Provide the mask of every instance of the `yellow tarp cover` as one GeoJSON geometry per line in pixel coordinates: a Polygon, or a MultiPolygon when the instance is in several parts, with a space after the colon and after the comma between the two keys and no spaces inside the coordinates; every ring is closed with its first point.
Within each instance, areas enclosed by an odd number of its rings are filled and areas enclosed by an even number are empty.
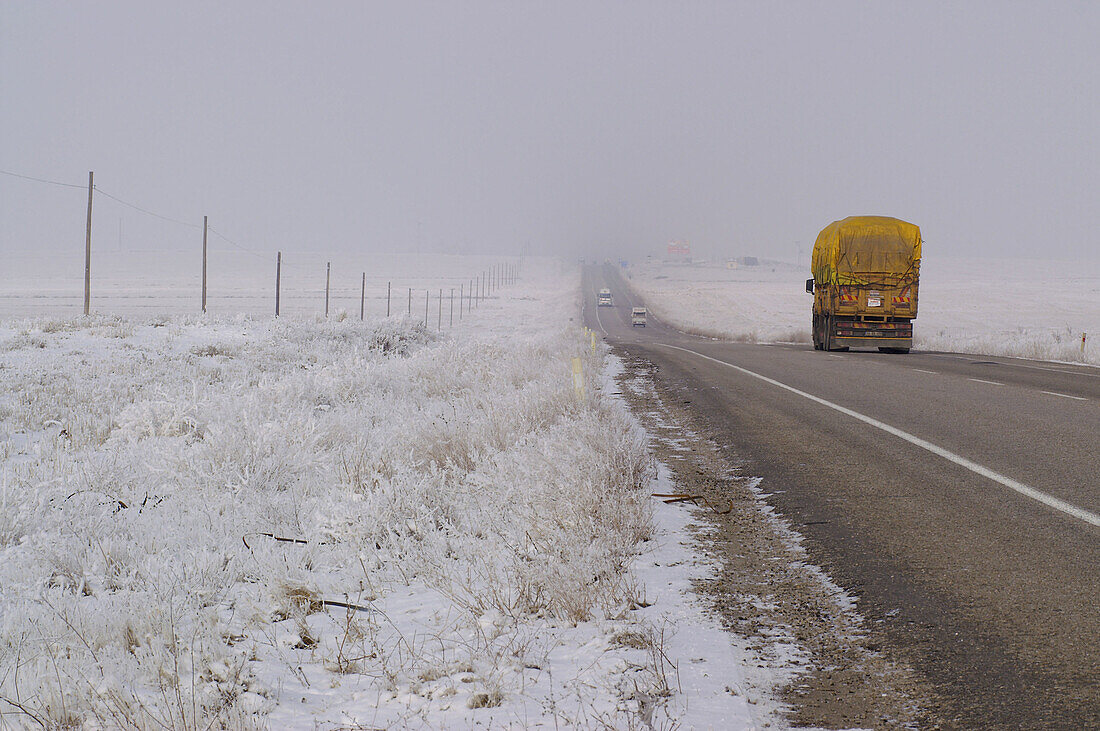
{"type": "Polygon", "coordinates": [[[820,232],[814,245],[811,268],[815,281],[819,284],[861,284],[897,283],[917,277],[921,255],[921,240],[919,226],[895,218],[874,216],[853,216],[831,223],[820,232]]]}

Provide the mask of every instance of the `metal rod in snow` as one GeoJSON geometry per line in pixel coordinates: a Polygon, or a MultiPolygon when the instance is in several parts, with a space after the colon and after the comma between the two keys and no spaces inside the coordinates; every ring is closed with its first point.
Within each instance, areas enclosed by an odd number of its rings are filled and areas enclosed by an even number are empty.
{"type": "Polygon", "coordinates": [[[365,310],[365,272],[363,272],[362,277],[361,304],[361,321],[364,320],[365,310]]]}
{"type": "Polygon", "coordinates": [[[392,282],[388,281],[387,284],[387,302],[386,315],[388,319],[391,314],[391,292],[392,282]]]}
{"type": "Polygon", "coordinates": [[[453,328],[454,322],[454,292],[453,287],[450,290],[450,298],[449,327],[453,328]]]}
{"type": "Polygon", "coordinates": [[[459,300],[459,318],[461,322],[462,316],[463,306],[464,290],[464,284],[460,285],[459,300]]]}
{"type": "Polygon", "coordinates": [[[89,174],[87,216],[84,284],[84,315],[87,316],[90,312],[90,265],[91,243],[92,205],[93,200],[94,174],[91,170],[89,174]]]}
{"type": "Polygon", "coordinates": [[[202,313],[206,314],[207,308],[207,250],[208,216],[204,215],[202,253],[202,276],[201,303],[202,313]]]}
{"type": "Polygon", "coordinates": [[[412,290],[411,286],[408,291],[408,301],[407,316],[411,317],[411,308],[412,290]]]}
{"type": "Polygon", "coordinates": [[[439,290],[438,305],[437,330],[441,330],[442,316],[442,303],[443,299],[442,295],[443,291],[442,289],[439,290]]]}
{"type": "Polygon", "coordinates": [[[275,316],[278,317],[280,313],[280,298],[281,276],[281,252],[277,252],[277,267],[276,276],[275,299],[275,316]]]}
{"type": "Polygon", "coordinates": [[[329,314],[329,302],[330,282],[331,264],[329,261],[326,265],[326,279],[325,302],[325,317],[327,318],[329,314]]]}

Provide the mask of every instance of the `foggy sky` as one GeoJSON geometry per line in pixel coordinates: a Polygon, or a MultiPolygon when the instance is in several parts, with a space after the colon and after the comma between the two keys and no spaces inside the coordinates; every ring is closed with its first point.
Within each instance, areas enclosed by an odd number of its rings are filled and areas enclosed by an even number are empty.
{"type": "MultiPolygon", "coordinates": [[[[195,2],[180,3],[116,2],[6,2],[0,5],[0,170],[82,185],[91,169],[101,190],[165,216],[201,225],[202,215],[238,243],[257,250],[358,251],[553,252],[637,257],[660,252],[670,239],[688,240],[702,256],[751,254],[793,260],[828,222],[854,214],[894,215],[922,226],[926,256],[1036,256],[1067,259],[1099,257],[1095,199],[1100,188],[1100,3],[902,3],[406,2],[379,3],[195,2]]],[[[0,251],[83,248],[85,192],[0,175],[0,251]]],[[[101,196],[96,199],[94,242],[170,250],[195,246],[195,230],[142,214],[101,196]]]]}

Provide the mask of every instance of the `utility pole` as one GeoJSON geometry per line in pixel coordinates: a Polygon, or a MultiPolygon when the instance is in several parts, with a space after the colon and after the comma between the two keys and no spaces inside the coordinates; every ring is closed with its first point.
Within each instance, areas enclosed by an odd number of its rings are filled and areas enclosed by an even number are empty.
{"type": "Polygon", "coordinates": [[[93,200],[94,174],[91,170],[89,173],[88,196],[86,232],[86,249],[84,283],[84,315],[87,316],[90,312],[90,265],[91,243],[92,205],[93,200]]]}
{"type": "Polygon", "coordinates": [[[202,261],[202,313],[205,314],[207,310],[207,244],[208,216],[204,215],[203,234],[202,261]]]}
{"type": "Polygon", "coordinates": [[[280,312],[280,297],[281,275],[281,252],[277,252],[277,262],[275,302],[275,316],[279,318],[280,312]]]}

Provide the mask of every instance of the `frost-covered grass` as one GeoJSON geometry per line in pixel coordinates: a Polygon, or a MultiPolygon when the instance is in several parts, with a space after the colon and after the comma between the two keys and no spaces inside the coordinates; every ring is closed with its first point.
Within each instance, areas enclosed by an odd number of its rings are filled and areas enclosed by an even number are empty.
{"type": "Polygon", "coordinates": [[[630,725],[652,717],[654,699],[670,692],[654,629],[630,617],[646,596],[629,567],[653,529],[648,490],[652,469],[642,432],[594,387],[579,399],[570,379],[571,358],[579,355],[590,378],[602,368],[603,351],[593,353],[569,319],[579,302],[575,279],[545,275],[539,281],[504,291],[450,332],[438,333],[412,320],[286,319],[170,316],[148,321],[107,317],[7,321],[0,328],[0,635],[0,708],[4,726],[172,728],[274,726],[312,728],[315,721],[374,726],[554,723],[630,725]]]}
{"type": "MultiPolygon", "coordinates": [[[[915,345],[919,349],[999,355],[1100,365],[1100,263],[954,259],[939,257],[926,248],[921,274],[919,310],[914,329],[915,345]],[[1082,334],[1087,336],[1082,349],[1082,334]]],[[[761,266],[730,269],[717,265],[641,264],[630,269],[630,285],[644,297],[656,315],[687,331],[748,342],[810,342],[809,326],[812,297],[803,290],[809,269],[786,263],[764,261],[761,266]]]]}

